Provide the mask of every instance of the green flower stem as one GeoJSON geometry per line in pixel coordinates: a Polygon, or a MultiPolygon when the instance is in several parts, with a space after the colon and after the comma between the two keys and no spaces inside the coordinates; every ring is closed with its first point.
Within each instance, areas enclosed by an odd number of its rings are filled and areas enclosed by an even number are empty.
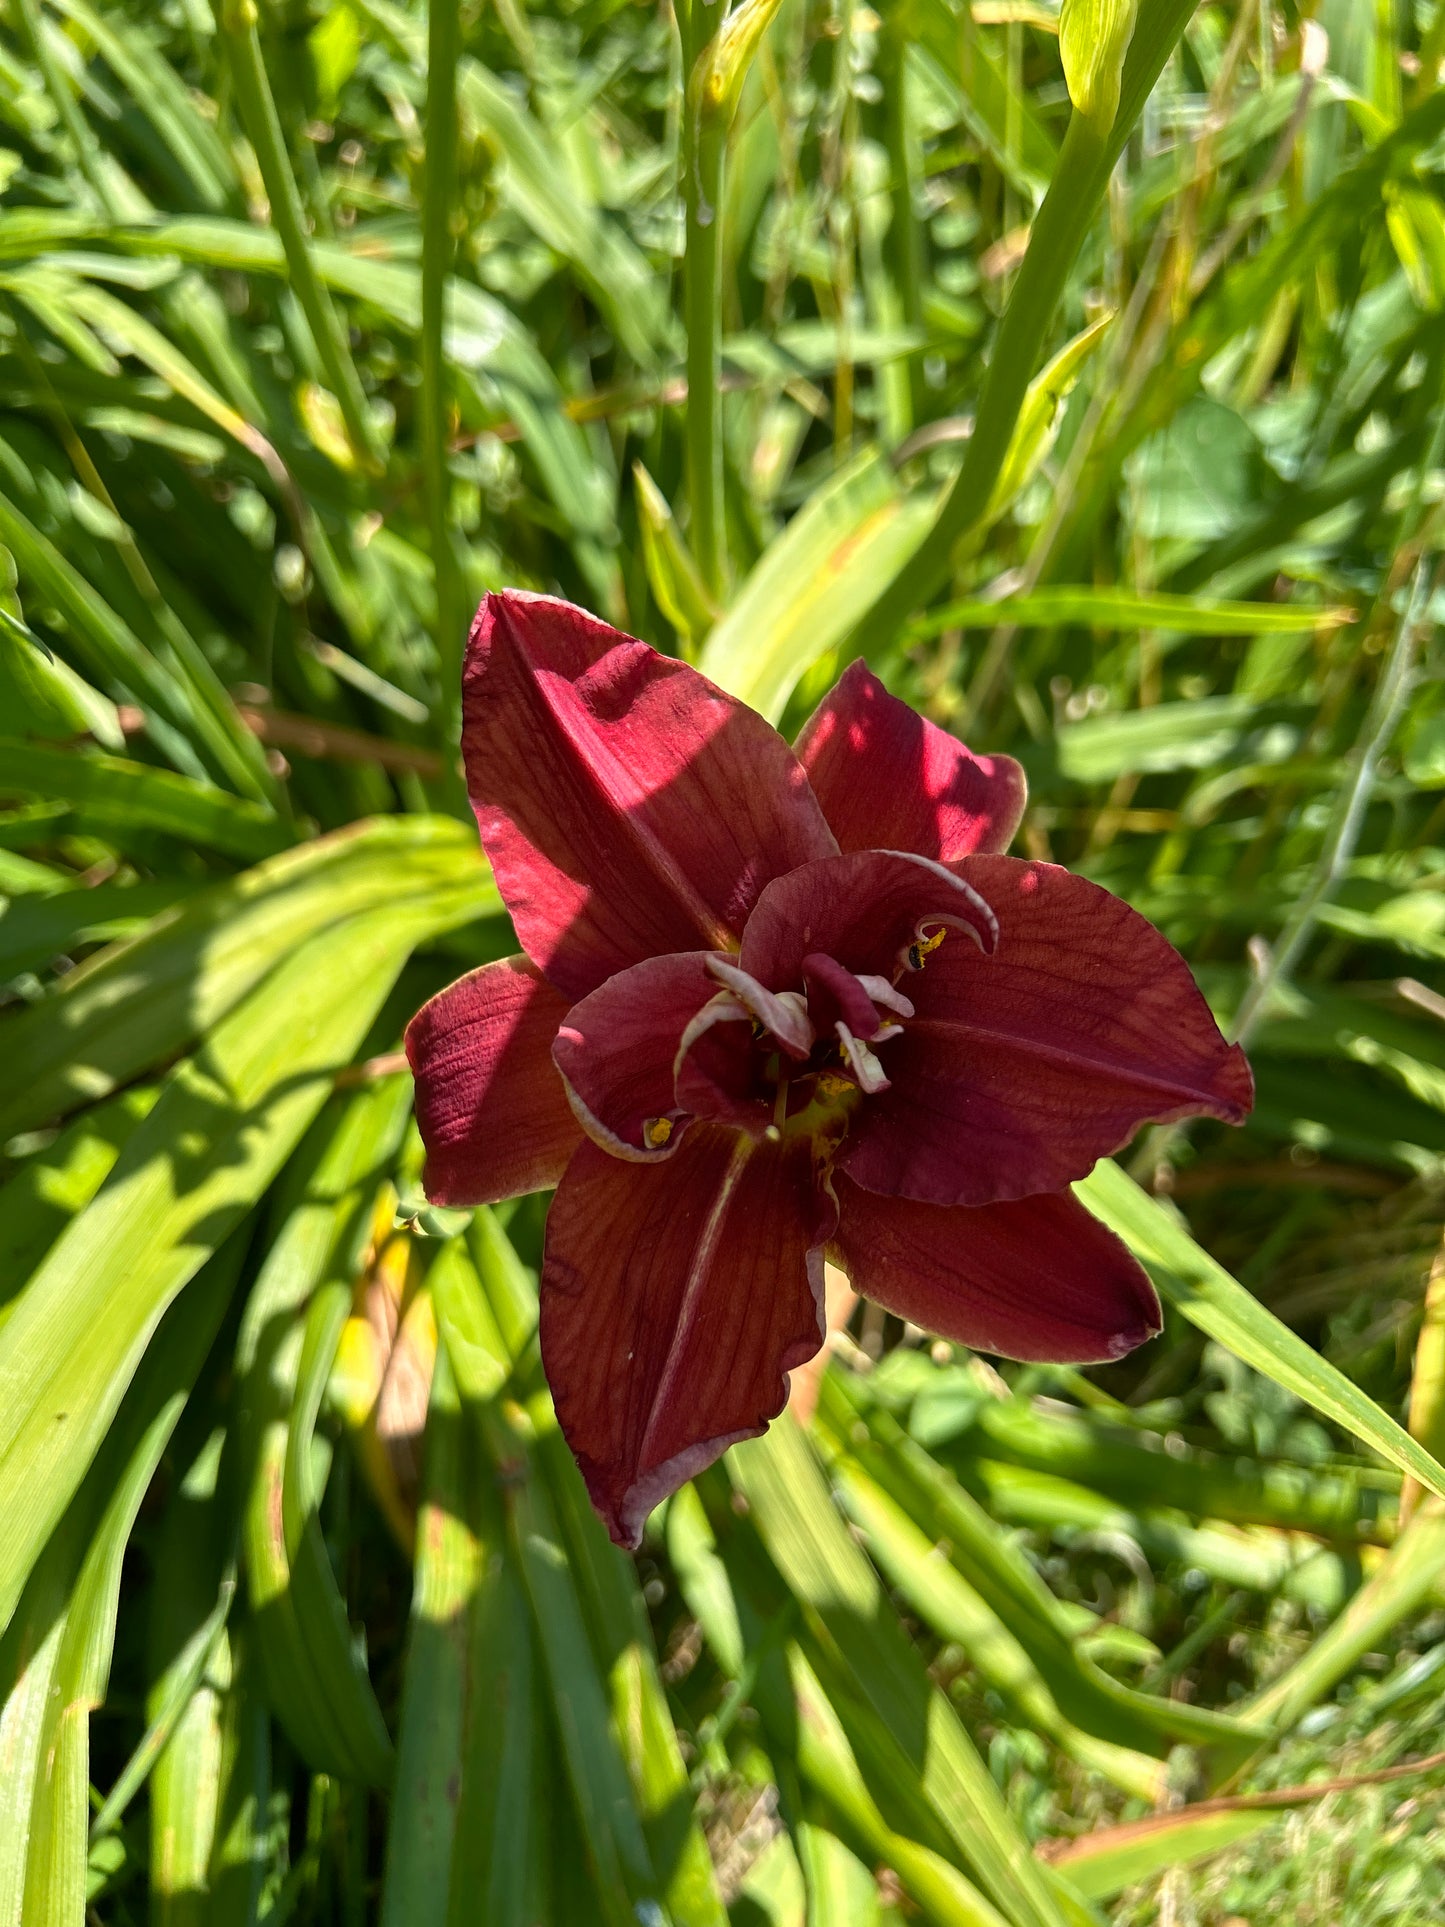
{"type": "Polygon", "coordinates": [[[999,329],[963,464],[944,498],[932,528],[903,571],[888,583],[867,618],[869,630],[881,637],[892,633],[947,581],[955,546],[982,518],[1002,468],[1023,402],[1063,290],[1105,191],[1111,171],[1160,72],[1193,11],[1193,0],[1144,0],[1126,64],[1118,114],[1108,131],[1076,112],[1071,118],[1050,186],[1033,224],[1030,242],[999,329]]]}
{"type": "Polygon", "coordinates": [[[291,282],[309,326],[328,382],[336,396],[352,449],[363,467],[378,475],[385,470],[385,455],[352,357],[344,328],[316,272],[308,244],[305,213],[293,173],[259,41],[257,0],[223,0],[219,17],[241,121],[254,149],[270,206],[271,219],[284,247],[291,282]]]}
{"type": "MultiPolygon", "coordinates": [[[[880,76],[884,86],[884,132],[889,161],[889,191],[892,210],[888,236],[890,265],[897,289],[903,321],[909,328],[923,328],[924,225],[914,211],[914,194],[920,169],[917,146],[909,121],[906,23],[900,9],[887,15],[879,43],[880,76]]],[[[922,357],[912,354],[905,363],[914,421],[920,416],[924,399],[922,357]]]]}
{"type": "Polygon", "coordinates": [[[731,103],[717,99],[707,84],[711,76],[710,45],[724,8],[719,0],[691,0],[682,21],[685,92],[682,136],[686,222],[683,291],[688,391],[685,438],[690,543],[708,590],[719,598],[725,586],[727,550],[725,520],[721,396],[721,338],[722,186],[731,103]]]}
{"type": "Polygon", "coordinates": [[[1053,184],[1040,209],[988,370],[965,459],[914,566],[942,578],[955,542],[975,526],[987,507],[1004,464],[1026,391],[1041,355],[1052,319],[1087,226],[1102,194],[1111,162],[1107,137],[1081,114],[1071,116],[1053,184]]]}
{"type": "Polygon", "coordinates": [[[437,646],[441,687],[445,695],[444,740],[451,749],[459,739],[461,664],[466,618],[462,576],[449,519],[448,447],[450,416],[444,353],[445,297],[455,255],[453,216],[457,181],[458,119],[456,80],[461,38],[459,0],[432,0],[428,10],[428,72],[426,110],[426,152],[422,212],[420,453],[434,574],[437,646]]]}

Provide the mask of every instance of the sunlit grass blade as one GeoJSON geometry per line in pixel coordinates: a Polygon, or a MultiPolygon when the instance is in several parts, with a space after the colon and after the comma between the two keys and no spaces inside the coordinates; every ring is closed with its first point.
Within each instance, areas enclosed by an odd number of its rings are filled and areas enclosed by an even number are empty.
{"type": "Polygon", "coordinates": [[[93,1467],[73,1497],[20,1600],[18,1613],[0,1651],[7,1698],[0,1724],[16,1769],[7,1776],[5,1845],[0,1850],[0,1921],[22,1923],[78,1920],[84,1916],[91,1813],[89,1794],[89,1713],[105,1700],[114,1642],[122,1563],[137,1512],[220,1323],[243,1253],[237,1239],[210,1266],[209,1285],[177,1305],[163,1323],[93,1467]]]}
{"type": "Polygon", "coordinates": [[[392,1770],[391,1739],[353,1640],[317,1519],[312,1456],[317,1404],[351,1300],[351,1282],[368,1237],[380,1179],[401,1135],[409,1093],[404,1079],[392,1078],[324,1111],[303,1154],[300,1189],[247,1302],[238,1342],[239,1426],[245,1481],[243,1537],[255,1646],[273,1710],[308,1764],[318,1771],[385,1784],[392,1770]]]}
{"type": "Polygon", "coordinates": [[[0,1329],[0,1493],[10,1524],[0,1565],[0,1617],[7,1621],[35,1556],[89,1465],[162,1312],[275,1176],[368,1028],[415,940],[426,928],[424,910],[418,923],[393,912],[352,923],[346,996],[337,996],[328,937],[301,946],[180,1066],[90,1205],[62,1233],[0,1329]]]}
{"type": "Polygon", "coordinates": [[[782,1578],[817,1622],[833,1662],[849,1681],[849,1689],[869,1710],[899,1771],[918,1778],[954,1842],[991,1899],[1022,1927],[1058,1927],[1068,1916],[1033,1861],[1023,1837],[950,1707],[929,1681],[890,1610],[881,1583],[834,1510],[822,1475],[800,1430],[784,1420],[764,1440],[734,1448],[729,1464],[782,1578]]]}
{"type": "Polygon", "coordinates": [[[413,818],[362,825],[275,858],[162,917],[136,938],[98,953],[66,976],[51,996],[1,1020],[13,1082],[0,1105],[0,1134],[8,1135],[55,1118],[170,1058],[219,1021],[296,947],[368,910],[394,903],[398,915],[423,892],[456,888],[455,921],[487,913],[497,902],[468,834],[446,819],[413,818]]]}
{"type": "Polygon", "coordinates": [[[1150,1266],[1163,1297],[1201,1330],[1227,1346],[1244,1361],[1304,1399],[1437,1496],[1445,1499],[1445,1469],[1377,1404],[1262,1305],[1201,1248],[1173,1216],[1132,1181],[1116,1164],[1106,1159],[1076,1188],[1079,1196],[1150,1266]]]}

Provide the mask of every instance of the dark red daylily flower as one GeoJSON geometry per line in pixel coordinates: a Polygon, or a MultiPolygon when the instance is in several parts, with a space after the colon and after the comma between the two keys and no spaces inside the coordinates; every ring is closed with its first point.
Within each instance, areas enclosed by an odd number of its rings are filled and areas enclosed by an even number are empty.
{"type": "Polygon", "coordinates": [[[852,665],[791,748],[763,719],[686,667],[556,599],[510,592],[487,597],[472,628],[465,665],[463,753],[482,840],[526,954],[476,970],[427,1004],[407,1031],[430,1198],[447,1206],[490,1202],[555,1183],[541,1281],[541,1346],[560,1421],[599,1512],[620,1544],[635,1547],[649,1509],[734,1442],[758,1434],[784,1405],[787,1373],[819,1349],[825,1253],[866,1297],[942,1336],[1012,1358],[1080,1362],[1116,1358],[1158,1330],[1159,1306],[1146,1274],[1066,1188],[1147,1122],[1204,1114],[1238,1123],[1253,1099],[1244,1055],[1224,1042],[1182,959],[1147,921],[1101,888],[1056,866],[1003,856],[1023,812],[1024,775],[1011,759],[977,757],[852,665]]]}

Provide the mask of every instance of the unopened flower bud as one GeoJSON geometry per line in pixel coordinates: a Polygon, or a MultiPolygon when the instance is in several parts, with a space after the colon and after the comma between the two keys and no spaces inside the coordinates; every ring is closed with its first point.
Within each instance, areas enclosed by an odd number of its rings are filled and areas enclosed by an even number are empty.
{"type": "Polygon", "coordinates": [[[1062,0],[1059,27],[1060,51],[1069,95],[1075,110],[1104,130],[1111,128],[1118,111],[1123,65],[1135,23],[1137,0],[1062,0]]]}

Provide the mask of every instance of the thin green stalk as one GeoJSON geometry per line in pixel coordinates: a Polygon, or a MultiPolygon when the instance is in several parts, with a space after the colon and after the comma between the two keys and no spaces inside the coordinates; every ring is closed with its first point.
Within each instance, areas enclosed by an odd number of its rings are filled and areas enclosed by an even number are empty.
{"type": "MultiPolygon", "coordinates": [[[[879,39],[879,76],[884,89],[884,134],[889,160],[889,188],[891,211],[887,245],[892,275],[897,288],[904,325],[920,329],[923,322],[923,248],[925,225],[914,212],[914,195],[919,169],[919,156],[910,125],[907,68],[908,39],[901,9],[890,10],[879,39]]],[[[924,397],[921,357],[911,355],[904,364],[913,414],[907,425],[910,430],[921,413],[924,397]]]]}
{"type": "Polygon", "coordinates": [[[218,16],[241,120],[254,150],[270,206],[271,219],[284,247],[291,284],[310,328],[327,381],[336,396],[351,447],[362,466],[379,475],[385,469],[385,452],[370,412],[342,322],[321,283],[310,253],[305,215],[259,43],[257,0],[224,0],[218,16]]]}
{"type": "Polygon", "coordinates": [[[726,542],[721,400],[721,352],[722,322],[720,300],[723,170],[730,110],[712,91],[711,43],[715,0],[691,0],[683,19],[684,106],[683,111],[683,153],[686,223],[683,290],[688,390],[685,439],[691,546],[710,592],[720,598],[726,581],[726,542]]]}
{"type": "Polygon", "coordinates": [[[457,177],[458,123],[456,80],[461,41],[459,0],[432,0],[428,10],[428,72],[426,110],[426,150],[422,218],[421,406],[419,431],[436,600],[436,637],[444,704],[444,740],[450,750],[459,739],[461,664],[466,616],[462,578],[449,519],[448,449],[450,418],[444,351],[445,295],[455,256],[453,217],[457,177]]]}
{"type": "Polygon", "coordinates": [[[129,1804],[147,1780],[155,1764],[173,1736],[222,1641],[235,1591],[234,1570],[226,1574],[216,1606],[192,1639],[183,1668],[175,1675],[164,1701],[114,1783],[90,1826],[91,1844],[117,1828],[129,1804]]]}
{"type": "Polygon", "coordinates": [[[1034,221],[1030,241],[997,336],[963,464],[941,505],[935,523],[904,570],[887,585],[868,615],[869,628],[878,636],[892,633],[947,580],[955,545],[983,516],[1007,454],[1014,428],[1056,309],[1107,184],[1108,177],[1159,74],[1193,11],[1193,0],[1145,0],[1124,70],[1119,109],[1111,130],[1104,132],[1079,113],[1071,117],[1050,187],[1034,221]]]}
{"type": "Polygon", "coordinates": [[[995,344],[964,461],[941,505],[936,520],[904,574],[896,579],[873,614],[889,631],[947,581],[954,546],[983,516],[1004,462],[1028,385],[1039,361],[1055,309],[1108,176],[1108,138],[1077,113],[1070,120],[1053,181],[1033,225],[1030,241],[995,344]]]}
{"type": "Polygon", "coordinates": [[[1233,1040],[1245,1045],[1253,1034],[1275,989],[1289,980],[1315,928],[1320,913],[1352,859],[1374,789],[1379,764],[1399,724],[1411,688],[1414,649],[1428,599],[1429,577],[1423,559],[1417,566],[1408,606],[1402,615],[1354,754],[1354,777],[1338,799],[1329,833],[1310,880],[1291,912],[1264,966],[1253,977],[1238,1008],[1232,1028],[1233,1040]]]}

